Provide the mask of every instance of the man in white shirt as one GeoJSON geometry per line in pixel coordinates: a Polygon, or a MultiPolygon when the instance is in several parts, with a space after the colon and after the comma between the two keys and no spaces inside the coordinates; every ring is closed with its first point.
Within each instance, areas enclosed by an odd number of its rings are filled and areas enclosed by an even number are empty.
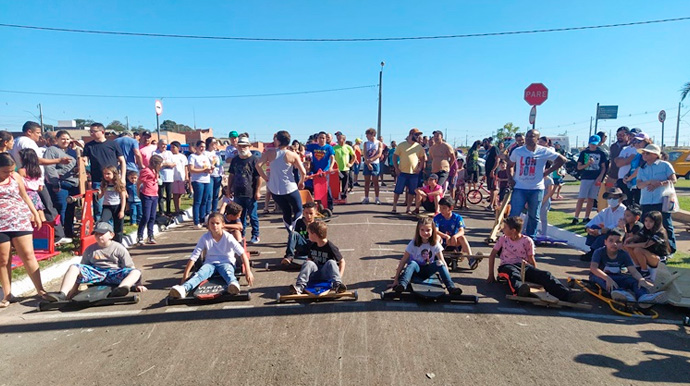
{"type": "Polygon", "coordinates": [[[596,249],[603,247],[608,231],[618,227],[620,220],[624,218],[626,206],[621,203],[627,198],[621,189],[616,187],[608,189],[602,197],[607,201],[608,207],[601,211],[585,225],[585,229],[588,234],[586,244],[590,246],[591,250],[580,259],[583,261],[591,261],[591,256],[596,249]]]}
{"type": "Polygon", "coordinates": [[[540,146],[536,143],[541,133],[535,129],[527,131],[525,138],[525,145],[515,149],[507,160],[514,184],[513,192],[511,198],[511,209],[510,216],[519,216],[523,209],[527,206],[528,221],[523,233],[534,240],[536,236],[537,225],[540,221],[539,214],[544,192],[544,177],[561,167],[566,161],[565,157],[557,153],[551,148],[540,146]],[[552,162],[551,168],[546,169],[547,160],[552,162]]]}
{"type": "Polygon", "coordinates": [[[161,214],[171,215],[172,186],[174,179],[174,169],[176,165],[173,159],[173,154],[167,148],[167,140],[162,139],[157,142],[157,148],[153,154],[159,154],[163,159],[159,173],[160,180],[158,194],[159,198],[158,203],[158,213],[161,214]],[[165,196],[166,210],[164,213],[163,201],[165,196]]]}

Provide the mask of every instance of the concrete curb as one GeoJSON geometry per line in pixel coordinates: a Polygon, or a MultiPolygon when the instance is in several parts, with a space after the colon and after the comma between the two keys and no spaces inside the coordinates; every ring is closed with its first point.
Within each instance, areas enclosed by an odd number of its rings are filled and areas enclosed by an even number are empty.
{"type": "MultiPolygon", "coordinates": [[[[44,284],[63,277],[69,266],[80,262],[82,256],[75,256],[75,257],[61,261],[58,263],[41,270],[41,279],[44,284]]],[[[12,283],[12,295],[19,296],[35,291],[35,287],[28,276],[12,283]]],[[[189,208],[182,215],[178,215],[175,219],[175,223],[166,228],[174,228],[183,222],[191,218],[193,209],[189,208]]],[[[127,249],[136,243],[137,235],[136,231],[124,236],[122,243],[127,249]]],[[[154,236],[162,232],[158,225],[154,225],[154,236]]],[[[3,291],[0,288],[0,293],[3,291]]]]}
{"type": "Polygon", "coordinates": [[[562,229],[558,227],[552,225],[548,225],[548,235],[553,238],[565,240],[567,244],[578,250],[585,252],[589,251],[590,247],[586,245],[586,238],[573,232],[562,229]]]}

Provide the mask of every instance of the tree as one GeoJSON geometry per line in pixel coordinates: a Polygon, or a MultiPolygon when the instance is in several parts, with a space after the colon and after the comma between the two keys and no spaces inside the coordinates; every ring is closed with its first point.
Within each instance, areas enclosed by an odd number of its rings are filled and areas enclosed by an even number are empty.
{"type": "Polygon", "coordinates": [[[193,131],[194,129],[184,124],[179,124],[172,120],[164,120],[160,125],[160,129],[164,131],[178,132],[193,131]]]}
{"type": "Polygon", "coordinates": [[[502,141],[506,138],[514,138],[515,134],[520,130],[519,126],[514,126],[512,122],[508,122],[501,128],[497,131],[497,137],[496,135],[498,141],[502,141]]]}
{"type": "Polygon", "coordinates": [[[681,92],[681,101],[683,101],[687,96],[690,92],[690,82],[688,82],[682,87],[681,92]]]}
{"type": "Polygon", "coordinates": [[[115,120],[106,126],[106,130],[109,131],[116,131],[120,132],[126,130],[126,126],[118,120],[115,120]]]}
{"type": "Polygon", "coordinates": [[[568,136],[567,130],[566,130],[562,133],[558,134],[558,136],[568,136]]]}
{"type": "Polygon", "coordinates": [[[90,119],[75,119],[76,125],[76,127],[83,127],[91,125],[94,121],[90,119]]]}

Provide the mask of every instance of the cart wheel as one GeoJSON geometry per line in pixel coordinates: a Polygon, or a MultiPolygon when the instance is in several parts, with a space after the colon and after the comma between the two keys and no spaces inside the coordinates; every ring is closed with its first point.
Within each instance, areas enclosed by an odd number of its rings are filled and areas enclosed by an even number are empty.
{"type": "Polygon", "coordinates": [[[170,305],[170,298],[169,296],[165,298],[165,305],[168,306],[170,305]]]}
{"type": "Polygon", "coordinates": [[[690,316],[685,316],[683,320],[684,327],[685,326],[690,326],[690,316]]]}
{"type": "Polygon", "coordinates": [[[270,268],[270,267],[269,263],[266,263],[265,265],[265,269],[267,272],[270,268]]]}
{"type": "Polygon", "coordinates": [[[140,296],[139,295],[135,295],[134,297],[134,301],[135,305],[137,302],[138,304],[140,300],[140,296]]]}
{"type": "Polygon", "coordinates": [[[278,293],[276,295],[276,300],[278,303],[282,303],[281,295],[282,294],[278,293]]]}
{"type": "Polygon", "coordinates": [[[249,261],[249,266],[252,268],[256,267],[255,266],[255,262],[252,260],[249,261]]]}
{"type": "Polygon", "coordinates": [[[329,218],[333,215],[331,210],[327,208],[323,208],[322,210],[321,208],[320,214],[327,218],[329,218]]]}
{"type": "Polygon", "coordinates": [[[458,259],[452,259],[451,266],[452,270],[455,271],[458,269],[458,259]]]}
{"type": "Polygon", "coordinates": [[[475,296],[474,299],[474,304],[478,304],[479,303],[479,299],[478,296],[475,296]]]}
{"type": "Polygon", "coordinates": [[[251,300],[251,293],[248,289],[247,294],[247,300],[251,300]]]}
{"type": "Polygon", "coordinates": [[[385,300],[385,293],[383,290],[381,293],[380,291],[380,296],[381,300],[385,300]]]}
{"type": "Polygon", "coordinates": [[[356,289],[353,293],[354,297],[354,300],[357,301],[358,299],[358,292],[356,289]]]}
{"type": "Polygon", "coordinates": [[[575,288],[576,285],[575,280],[569,277],[567,280],[567,286],[570,288],[575,288]]]}

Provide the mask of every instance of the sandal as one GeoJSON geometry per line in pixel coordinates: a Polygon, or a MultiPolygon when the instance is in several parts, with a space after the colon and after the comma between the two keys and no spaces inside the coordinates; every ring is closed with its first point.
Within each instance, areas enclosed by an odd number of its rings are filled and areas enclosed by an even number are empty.
{"type": "Polygon", "coordinates": [[[397,214],[397,210],[396,209],[392,209],[391,212],[393,214],[397,214]]]}
{"type": "Polygon", "coordinates": [[[0,309],[6,308],[9,307],[11,301],[4,299],[0,301],[0,309]]]}

